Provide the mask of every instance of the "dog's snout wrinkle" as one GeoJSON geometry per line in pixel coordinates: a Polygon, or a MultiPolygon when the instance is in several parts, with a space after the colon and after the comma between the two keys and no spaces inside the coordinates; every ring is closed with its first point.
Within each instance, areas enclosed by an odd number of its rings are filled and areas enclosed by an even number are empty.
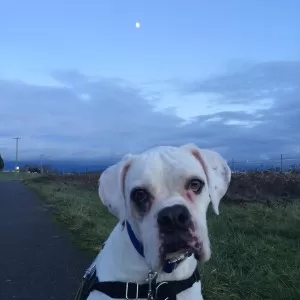
{"type": "Polygon", "coordinates": [[[191,216],[187,208],[183,205],[181,205],[177,204],[172,206],[163,208],[158,214],[157,219],[158,224],[159,228],[162,233],[171,233],[179,229],[180,230],[187,230],[189,227],[191,223],[191,216]]]}

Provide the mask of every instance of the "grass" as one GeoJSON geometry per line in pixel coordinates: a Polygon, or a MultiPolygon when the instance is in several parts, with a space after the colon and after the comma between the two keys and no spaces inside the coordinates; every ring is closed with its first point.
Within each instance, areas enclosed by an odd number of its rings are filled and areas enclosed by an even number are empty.
{"type": "Polygon", "coordinates": [[[41,175],[36,174],[32,174],[25,172],[0,172],[0,181],[7,180],[24,180],[34,178],[41,175]]]}
{"type": "MultiPolygon", "coordinates": [[[[208,300],[243,299],[251,300],[270,299],[286,300],[300,299],[300,201],[296,201],[284,206],[277,204],[272,207],[257,203],[253,203],[241,205],[221,204],[220,211],[220,216],[214,216],[209,208],[208,223],[212,246],[212,258],[209,262],[200,265],[204,299],[208,300]]],[[[25,182],[42,197],[53,211],[57,220],[64,223],[73,234],[74,238],[79,246],[89,251],[92,256],[97,254],[103,241],[105,240],[117,221],[101,203],[95,190],[91,191],[86,188],[75,186],[71,184],[56,182],[50,182],[46,183],[30,180],[25,182]]]]}

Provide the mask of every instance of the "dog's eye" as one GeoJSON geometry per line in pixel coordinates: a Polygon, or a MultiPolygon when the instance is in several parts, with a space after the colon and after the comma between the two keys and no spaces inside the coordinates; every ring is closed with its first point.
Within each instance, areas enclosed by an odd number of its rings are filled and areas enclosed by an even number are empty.
{"type": "Polygon", "coordinates": [[[136,203],[138,205],[142,203],[147,202],[149,200],[150,196],[149,192],[145,189],[141,188],[137,188],[133,190],[132,191],[130,196],[132,201],[136,203]]]}
{"type": "Polygon", "coordinates": [[[195,194],[199,194],[201,191],[204,185],[204,182],[202,180],[198,179],[193,179],[189,180],[187,185],[187,189],[192,190],[195,194]]]}

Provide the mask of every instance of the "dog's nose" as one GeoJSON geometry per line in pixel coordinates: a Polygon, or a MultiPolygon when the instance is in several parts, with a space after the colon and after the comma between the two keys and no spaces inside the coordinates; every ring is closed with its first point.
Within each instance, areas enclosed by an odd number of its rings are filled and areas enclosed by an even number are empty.
{"type": "Polygon", "coordinates": [[[179,229],[183,230],[187,230],[189,227],[191,219],[191,216],[187,208],[183,205],[175,205],[173,206],[167,207],[163,209],[158,213],[157,220],[160,231],[165,233],[169,233],[175,231],[179,229]]]}

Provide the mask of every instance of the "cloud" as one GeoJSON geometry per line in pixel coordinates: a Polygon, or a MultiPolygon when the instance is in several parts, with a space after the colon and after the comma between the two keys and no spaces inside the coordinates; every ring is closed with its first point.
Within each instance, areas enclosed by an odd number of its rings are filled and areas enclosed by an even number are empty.
{"type": "Polygon", "coordinates": [[[50,86],[34,85],[20,81],[0,80],[0,150],[3,154],[12,158],[14,154],[14,136],[21,136],[20,147],[20,156],[24,158],[33,158],[43,154],[52,158],[69,159],[73,158],[92,159],[119,156],[129,152],[138,152],[155,145],[176,145],[193,142],[202,147],[213,148],[221,153],[228,159],[257,159],[269,157],[279,157],[281,153],[292,156],[300,154],[300,100],[300,62],[286,62],[282,61],[243,65],[227,72],[207,79],[190,82],[178,81],[167,81],[163,88],[155,88],[138,86],[119,78],[90,77],[75,70],[56,71],[51,74],[58,84],[50,86]],[[167,94],[166,85],[171,86],[171,93],[167,94]]]}
{"type": "Polygon", "coordinates": [[[278,95],[287,93],[295,90],[299,90],[300,62],[296,61],[277,61],[275,62],[267,62],[252,64],[241,65],[239,69],[234,69],[233,71],[204,80],[187,83],[182,86],[182,91],[185,93],[213,92],[224,96],[223,101],[231,103],[243,103],[247,100],[253,102],[268,98],[278,97],[278,95]]]}
{"type": "MultiPolygon", "coordinates": [[[[205,134],[211,136],[210,140],[213,145],[221,145],[226,144],[228,148],[227,154],[232,153],[232,157],[243,157],[247,156],[251,158],[268,155],[278,157],[281,152],[287,155],[299,155],[300,135],[299,131],[300,125],[300,62],[279,61],[281,62],[270,62],[247,65],[237,70],[204,80],[180,84],[180,94],[218,93],[219,97],[212,105],[227,105],[228,109],[237,105],[244,105],[244,110],[232,112],[228,111],[212,114],[210,118],[214,117],[217,121],[209,123],[213,126],[207,126],[207,116],[198,117],[190,126],[185,128],[186,132],[191,132],[189,127],[196,128],[205,123],[205,134]],[[244,121],[239,123],[229,124],[231,120],[244,121]]],[[[196,133],[189,138],[196,138],[196,133]]]]}
{"type": "MultiPolygon", "coordinates": [[[[1,131],[12,136],[21,136],[20,149],[23,155],[34,157],[43,153],[52,156],[64,158],[72,156],[76,157],[77,153],[86,158],[92,158],[104,156],[119,155],[126,152],[137,151],[151,144],[153,140],[172,130],[181,123],[181,119],[167,111],[154,111],[150,95],[146,98],[142,95],[142,91],[123,80],[102,78],[91,78],[75,71],[64,72],[60,71],[52,74],[58,82],[57,86],[40,86],[29,84],[19,81],[10,81],[2,79],[0,83],[0,125],[1,131]]],[[[0,143],[12,144],[13,142],[2,136],[0,143]]]]}

